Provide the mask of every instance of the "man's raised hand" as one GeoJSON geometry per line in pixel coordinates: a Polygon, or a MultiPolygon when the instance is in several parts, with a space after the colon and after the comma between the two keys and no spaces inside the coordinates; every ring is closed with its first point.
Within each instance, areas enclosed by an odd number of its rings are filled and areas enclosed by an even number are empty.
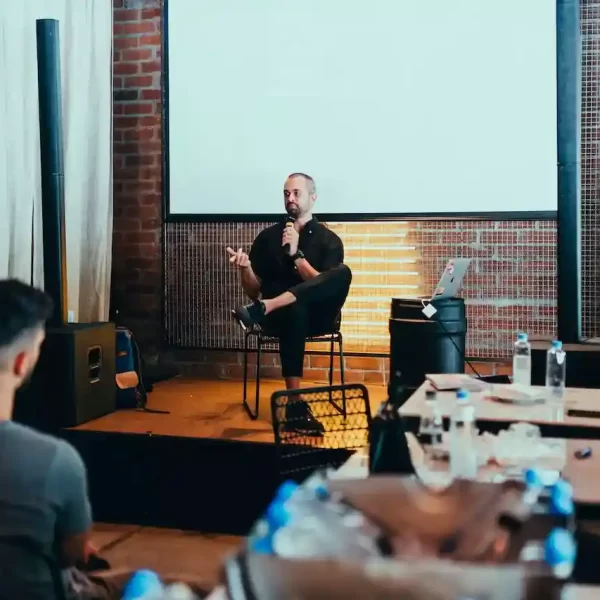
{"type": "Polygon", "coordinates": [[[225,249],[230,256],[229,261],[232,265],[236,266],[241,269],[250,267],[249,255],[243,251],[240,247],[236,253],[230,246],[225,249]]]}

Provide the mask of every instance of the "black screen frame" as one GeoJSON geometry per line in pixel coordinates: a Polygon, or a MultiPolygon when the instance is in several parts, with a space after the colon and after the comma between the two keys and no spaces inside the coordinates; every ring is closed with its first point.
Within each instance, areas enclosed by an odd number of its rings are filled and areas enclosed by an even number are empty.
{"type": "MultiPolygon", "coordinates": [[[[169,57],[168,12],[169,0],[163,0],[162,40],[163,108],[162,114],[163,146],[163,184],[162,188],[163,206],[163,220],[168,223],[249,223],[278,221],[281,217],[281,213],[255,213],[251,214],[229,213],[171,213],[170,208],[169,141],[169,57]]],[[[351,222],[394,221],[420,221],[424,220],[439,221],[467,220],[472,221],[557,221],[559,209],[555,210],[541,211],[510,211],[504,212],[492,211],[456,212],[437,212],[405,213],[401,212],[385,213],[315,213],[321,221],[351,222]]],[[[558,125],[565,124],[564,119],[558,118],[558,125]]],[[[557,19],[557,40],[560,34],[557,19]]],[[[557,5],[565,3],[561,0],[557,0],[557,5]]],[[[567,3],[574,0],[566,0],[567,3]]]]}
{"type": "MultiPolygon", "coordinates": [[[[388,213],[316,214],[320,219],[341,222],[402,221],[530,221],[557,221],[557,275],[558,337],[565,343],[576,343],[581,341],[581,169],[580,157],[581,137],[581,11],[580,0],[556,0],[556,14],[557,130],[557,174],[558,202],[556,211],[437,213],[388,213]]],[[[169,65],[168,20],[169,0],[164,0],[162,11],[162,205],[163,223],[240,223],[273,222],[280,218],[281,214],[170,214],[169,142],[169,65]]]]}

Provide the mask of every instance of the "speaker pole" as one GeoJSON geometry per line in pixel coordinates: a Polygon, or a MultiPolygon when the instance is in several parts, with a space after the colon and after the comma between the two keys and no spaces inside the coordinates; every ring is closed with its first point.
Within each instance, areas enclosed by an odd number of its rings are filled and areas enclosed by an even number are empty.
{"type": "Polygon", "coordinates": [[[43,231],[44,282],[45,291],[53,298],[54,310],[48,325],[58,327],[68,322],[68,315],[64,189],[62,115],[59,21],[51,19],[38,19],[36,23],[39,107],[41,176],[43,231]]]}

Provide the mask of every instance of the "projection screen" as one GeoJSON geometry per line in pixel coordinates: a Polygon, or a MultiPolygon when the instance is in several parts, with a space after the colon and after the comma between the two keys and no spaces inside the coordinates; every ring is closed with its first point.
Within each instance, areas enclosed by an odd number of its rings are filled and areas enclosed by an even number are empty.
{"type": "Polygon", "coordinates": [[[289,172],[306,172],[316,179],[318,197],[315,213],[338,219],[372,218],[397,215],[477,215],[485,213],[549,213],[557,210],[557,151],[556,0],[356,0],[168,0],[166,19],[167,118],[167,207],[171,217],[246,219],[283,213],[282,187],[289,172]]]}

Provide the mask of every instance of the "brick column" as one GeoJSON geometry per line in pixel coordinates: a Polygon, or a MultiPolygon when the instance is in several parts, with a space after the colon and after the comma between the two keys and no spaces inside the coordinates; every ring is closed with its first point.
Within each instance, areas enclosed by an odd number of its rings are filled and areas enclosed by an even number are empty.
{"type": "Polygon", "coordinates": [[[161,9],[159,0],[114,0],[114,228],[113,295],[127,324],[134,330],[146,355],[155,353],[161,341],[161,290],[162,286],[161,249],[162,209],[161,138],[161,9]]]}

